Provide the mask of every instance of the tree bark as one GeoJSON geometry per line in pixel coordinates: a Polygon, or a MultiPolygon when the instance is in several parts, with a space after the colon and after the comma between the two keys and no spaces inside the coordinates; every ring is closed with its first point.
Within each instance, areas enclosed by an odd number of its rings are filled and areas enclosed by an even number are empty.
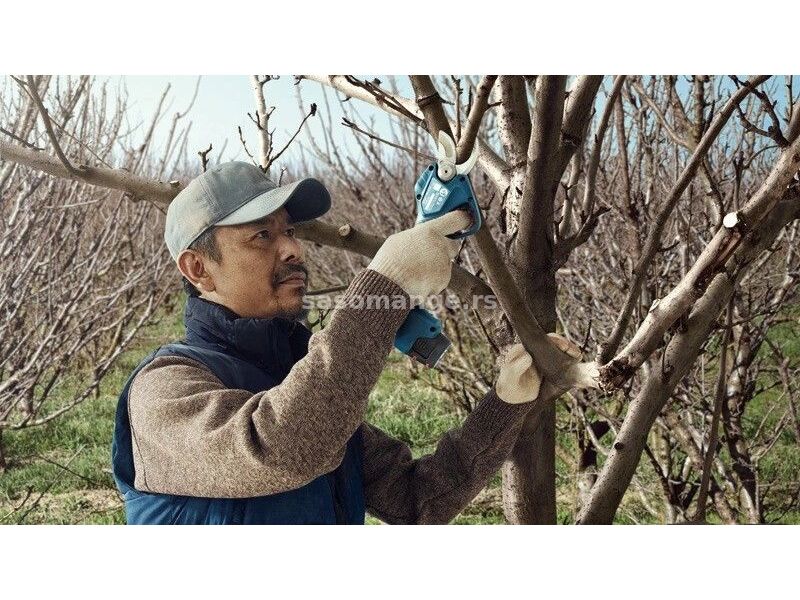
{"type": "Polygon", "coordinates": [[[752,390],[748,385],[748,370],[758,350],[744,325],[738,325],[734,327],[736,344],[738,348],[732,370],[721,406],[726,445],[731,457],[733,470],[741,485],[739,496],[750,523],[760,523],[763,519],[758,508],[759,504],[758,500],[757,479],[751,455],[744,432],[742,420],[746,406],[752,394],[752,390]]]}
{"type": "MultiPolygon", "coordinates": [[[[524,184],[520,201],[518,234],[512,239],[507,256],[510,269],[533,315],[546,332],[556,331],[556,283],[553,265],[554,226],[553,209],[557,184],[555,166],[564,109],[566,76],[543,76],[538,78],[534,101],[534,118],[530,128],[524,184]]],[[[545,403],[535,420],[529,415],[503,470],[503,494],[507,521],[516,524],[552,524],[556,523],[555,446],[555,399],[545,403]]]]}
{"type": "Polygon", "coordinates": [[[553,398],[546,402],[541,402],[538,409],[531,412],[526,419],[513,449],[503,467],[503,502],[504,514],[508,522],[514,524],[551,524],[556,523],[555,482],[555,446],[554,429],[542,425],[555,421],[555,403],[553,398]]]}
{"type": "Polygon", "coordinates": [[[650,370],[640,392],[632,402],[612,449],[591,492],[590,499],[576,519],[578,524],[610,524],[638,465],[649,432],[656,418],[669,399],[675,387],[684,377],[698,356],[703,342],[707,338],[716,319],[730,299],[737,281],[746,271],[756,256],[771,244],[785,225],[800,216],[800,205],[790,193],[764,217],[757,232],[752,232],[735,254],[736,269],[731,273],[724,271],[716,275],[689,315],[684,326],[675,334],[664,349],[660,368],[650,370]]]}

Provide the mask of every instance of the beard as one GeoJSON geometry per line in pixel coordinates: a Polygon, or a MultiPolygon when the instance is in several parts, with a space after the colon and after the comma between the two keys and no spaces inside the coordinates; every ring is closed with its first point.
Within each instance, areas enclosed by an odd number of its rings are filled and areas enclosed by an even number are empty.
{"type": "MultiPolygon", "coordinates": [[[[305,305],[304,299],[306,286],[297,287],[296,294],[289,300],[285,300],[280,303],[278,316],[289,321],[297,321],[305,319],[309,313],[309,309],[305,305]]],[[[273,275],[272,286],[276,293],[280,295],[280,283],[284,280],[293,275],[300,273],[304,275],[307,283],[308,277],[308,270],[303,264],[296,264],[282,263],[276,270],[273,275]]]]}
{"type": "Polygon", "coordinates": [[[304,296],[301,294],[298,301],[284,301],[279,303],[278,311],[275,316],[291,321],[303,320],[308,316],[309,310],[305,305],[304,296]]]}

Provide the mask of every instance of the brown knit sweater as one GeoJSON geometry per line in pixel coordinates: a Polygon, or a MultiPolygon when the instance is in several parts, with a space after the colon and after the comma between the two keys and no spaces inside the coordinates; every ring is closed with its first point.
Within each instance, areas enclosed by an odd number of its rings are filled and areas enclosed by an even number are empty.
{"type": "Polygon", "coordinates": [[[396,331],[409,312],[390,302],[367,302],[367,296],[396,298],[405,294],[394,282],[368,269],[355,278],[344,297],[343,305],[333,311],[328,327],[310,337],[307,356],[297,362],[281,384],[259,393],[227,388],[201,363],[181,357],[157,357],[134,378],[129,392],[129,413],[132,432],[136,488],[143,491],[205,497],[253,497],[295,489],[336,468],[344,456],[347,441],[360,426],[363,435],[364,461],[364,492],[368,512],[388,523],[447,523],[477,495],[508,454],[531,404],[513,405],[501,401],[492,389],[462,425],[444,435],[433,454],[414,460],[407,445],[363,421],[369,395],[383,368],[396,331]]]}

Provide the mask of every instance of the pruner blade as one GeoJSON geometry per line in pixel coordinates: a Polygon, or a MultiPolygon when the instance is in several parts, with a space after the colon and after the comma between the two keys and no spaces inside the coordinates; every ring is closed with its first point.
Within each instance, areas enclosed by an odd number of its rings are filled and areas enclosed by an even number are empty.
{"type": "Polygon", "coordinates": [[[467,160],[463,163],[456,165],[456,171],[458,175],[465,175],[469,173],[474,166],[477,160],[479,153],[478,144],[476,142],[470,155],[467,160]]]}
{"type": "Polygon", "coordinates": [[[457,155],[456,150],[456,145],[452,137],[443,131],[440,131],[438,137],[437,152],[438,174],[439,178],[444,181],[448,181],[457,175],[464,175],[470,172],[476,162],[478,155],[478,148],[476,144],[469,158],[462,164],[456,164],[457,155]]]}
{"type": "Polygon", "coordinates": [[[446,161],[455,164],[456,160],[456,146],[454,140],[444,131],[439,131],[438,137],[437,154],[437,160],[440,162],[446,161]]]}

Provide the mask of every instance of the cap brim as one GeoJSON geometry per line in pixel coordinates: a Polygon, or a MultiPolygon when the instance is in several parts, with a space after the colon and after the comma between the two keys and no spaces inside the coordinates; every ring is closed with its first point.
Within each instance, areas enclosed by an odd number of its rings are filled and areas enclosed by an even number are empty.
{"type": "Polygon", "coordinates": [[[234,225],[247,223],[261,219],[285,206],[290,218],[293,223],[311,220],[323,215],[329,210],[331,201],[329,192],[322,183],[313,178],[307,178],[286,185],[275,188],[255,197],[219,221],[214,225],[234,225]]]}

